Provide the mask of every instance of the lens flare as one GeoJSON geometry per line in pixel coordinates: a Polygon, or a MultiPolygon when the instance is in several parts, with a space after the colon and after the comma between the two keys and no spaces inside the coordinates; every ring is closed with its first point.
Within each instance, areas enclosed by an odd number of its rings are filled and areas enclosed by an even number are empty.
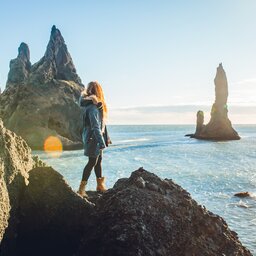
{"type": "Polygon", "coordinates": [[[52,157],[57,158],[61,156],[63,149],[63,147],[61,141],[58,137],[52,136],[50,136],[45,140],[44,145],[44,151],[52,157]]]}

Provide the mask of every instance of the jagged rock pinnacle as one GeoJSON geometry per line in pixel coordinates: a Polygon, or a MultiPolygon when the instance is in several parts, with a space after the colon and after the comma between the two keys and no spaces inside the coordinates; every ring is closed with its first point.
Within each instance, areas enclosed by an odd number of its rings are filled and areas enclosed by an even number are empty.
{"type": "Polygon", "coordinates": [[[214,80],[215,86],[215,104],[222,106],[226,104],[227,104],[228,92],[228,84],[226,74],[223,68],[222,64],[221,62],[217,68],[217,72],[214,80]]]}
{"type": "Polygon", "coordinates": [[[44,84],[54,79],[70,81],[73,81],[82,86],[83,86],[80,77],[77,75],[75,65],[74,67],[73,61],[65,43],[64,39],[61,34],[58,28],[54,25],[51,30],[50,38],[45,54],[41,60],[33,65],[31,74],[30,83],[44,84]]]}
{"type": "Polygon", "coordinates": [[[22,42],[19,47],[18,50],[18,54],[17,58],[10,61],[10,70],[8,74],[8,78],[6,86],[7,87],[24,84],[29,75],[31,67],[30,58],[30,53],[28,45],[26,43],[22,42]]]}
{"type": "Polygon", "coordinates": [[[51,34],[53,34],[57,29],[55,25],[53,25],[51,30],[51,34]]]}
{"type": "Polygon", "coordinates": [[[18,58],[20,58],[28,62],[30,61],[30,53],[28,45],[26,43],[22,42],[19,47],[18,50],[18,58]]]}

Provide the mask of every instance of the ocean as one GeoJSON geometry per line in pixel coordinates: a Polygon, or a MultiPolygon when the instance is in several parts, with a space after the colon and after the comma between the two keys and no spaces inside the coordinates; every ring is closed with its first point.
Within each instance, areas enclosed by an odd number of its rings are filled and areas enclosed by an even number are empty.
{"type": "MultiPolygon", "coordinates": [[[[103,152],[103,174],[106,178],[106,185],[111,188],[119,178],[129,177],[131,172],[141,167],[156,174],[162,178],[170,178],[187,190],[198,203],[205,206],[209,210],[223,217],[231,229],[237,232],[242,243],[256,256],[256,140],[256,125],[234,125],[242,139],[238,141],[216,142],[195,140],[184,136],[185,134],[194,132],[196,126],[189,125],[109,125],[109,132],[113,144],[103,152]],[[249,191],[254,195],[250,198],[238,198],[233,196],[236,192],[249,191]]],[[[62,174],[73,189],[77,190],[87,158],[83,154],[82,150],[63,152],[60,157],[54,158],[44,152],[32,151],[44,161],[62,174]]],[[[95,190],[96,185],[95,176],[93,171],[88,184],[88,190],[95,190]]]]}

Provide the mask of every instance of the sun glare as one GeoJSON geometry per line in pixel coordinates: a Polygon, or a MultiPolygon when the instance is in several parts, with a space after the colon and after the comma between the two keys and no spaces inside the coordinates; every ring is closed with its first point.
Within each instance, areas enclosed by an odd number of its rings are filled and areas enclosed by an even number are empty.
{"type": "Polygon", "coordinates": [[[52,157],[56,158],[61,156],[63,149],[62,143],[61,142],[59,138],[54,136],[50,136],[45,140],[44,145],[44,151],[49,155],[52,157]]]}

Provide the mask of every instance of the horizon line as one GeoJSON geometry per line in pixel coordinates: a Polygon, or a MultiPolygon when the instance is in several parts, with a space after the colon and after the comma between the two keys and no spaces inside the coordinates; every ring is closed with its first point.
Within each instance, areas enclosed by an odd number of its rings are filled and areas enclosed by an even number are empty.
{"type": "MultiPolygon", "coordinates": [[[[132,109],[149,108],[153,108],[174,107],[210,107],[215,103],[205,103],[201,104],[195,103],[179,103],[175,104],[162,104],[164,105],[157,104],[139,105],[127,106],[113,107],[109,106],[109,109],[116,110],[127,110],[132,109]]],[[[256,102],[252,104],[250,103],[246,103],[242,102],[240,103],[227,103],[228,106],[233,107],[256,107],[256,102]]]]}
{"type": "MultiPolygon", "coordinates": [[[[118,124],[112,124],[110,123],[106,125],[110,126],[108,125],[116,126],[114,125],[119,126],[120,126],[124,125],[122,126],[130,125],[130,126],[134,125],[139,126],[139,125],[144,126],[146,125],[151,126],[156,125],[154,126],[163,125],[170,126],[168,125],[179,126],[183,125],[185,126],[189,126],[193,125],[196,126],[196,123],[193,124],[193,123],[176,124],[172,123],[142,123],[144,124],[138,123],[134,123],[118,124]]],[[[247,126],[249,126],[256,125],[256,123],[245,123],[247,124],[241,123],[232,123],[232,125],[247,126]]]]}

